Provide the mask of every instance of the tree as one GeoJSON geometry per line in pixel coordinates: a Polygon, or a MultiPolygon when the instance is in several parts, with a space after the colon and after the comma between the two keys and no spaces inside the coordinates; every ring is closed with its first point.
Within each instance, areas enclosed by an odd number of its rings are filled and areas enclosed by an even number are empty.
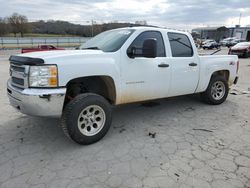
{"type": "Polygon", "coordinates": [[[0,36],[2,36],[10,31],[9,30],[8,24],[6,20],[6,18],[1,18],[0,16],[0,36]]]}
{"type": "Polygon", "coordinates": [[[8,19],[8,21],[10,25],[11,29],[15,36],[15,38],[17,33],[21,33],[22,38],[23,36],[23,34],[29,31],[29,26],[27,17],[23,15],[17,14],[19,13],[13,13],[8,19]]]}

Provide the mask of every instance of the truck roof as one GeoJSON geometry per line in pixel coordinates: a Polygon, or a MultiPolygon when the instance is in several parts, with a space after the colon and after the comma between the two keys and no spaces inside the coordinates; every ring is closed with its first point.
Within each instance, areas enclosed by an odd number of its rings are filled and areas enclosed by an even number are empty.
{"type": "Polygon", "coordinates": [[[175,29],[166,28],[153,26],[134,26],[136,27],[131,27],[117,28],[118,29],[132,29],[144,31],[148,30],[152,30],[164,32],[164,31],[167,32],[172,32],[185,34],[189,33],[187,32],[175,29]]]}

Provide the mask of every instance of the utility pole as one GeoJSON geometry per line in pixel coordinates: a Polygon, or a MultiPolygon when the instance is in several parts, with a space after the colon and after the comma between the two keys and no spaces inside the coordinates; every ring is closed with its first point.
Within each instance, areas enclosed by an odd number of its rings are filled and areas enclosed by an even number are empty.
{"type": "Polygon", "coordinates": [[[239,20],[239,27],[240,25],[242,13],[240,13],[239,20]]]}
{"type": "Polygon", "coordinates": [[[91,26],[92,34],[92,38],[93,36],[93,30],[94,22],[95,21],[91,20],[92,28],[91,26]]]}

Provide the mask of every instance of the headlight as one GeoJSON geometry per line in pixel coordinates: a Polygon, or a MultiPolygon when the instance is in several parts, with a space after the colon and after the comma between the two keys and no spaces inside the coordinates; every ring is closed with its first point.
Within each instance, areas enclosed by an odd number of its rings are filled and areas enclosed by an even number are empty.
{"type": "Polygon", "coordinates": [[[57,87],[58,85],[58,78],[57,80],[58,75],[57,66],[55,65],[49,65],[47,66],[32,66],[30,67],[29,76],[29,86],[32,87],[57,87]]]}

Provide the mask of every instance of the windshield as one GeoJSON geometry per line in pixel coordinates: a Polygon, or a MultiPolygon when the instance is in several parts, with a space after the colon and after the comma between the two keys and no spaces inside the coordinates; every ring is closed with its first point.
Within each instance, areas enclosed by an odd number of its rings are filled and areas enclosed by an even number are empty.
{"type": "Polygon", "coordinates": [[[87,41],[87,42],[80,46],[80,49],[92,49],[101,50],[105,52],[114,52],[121,48],[121,47],[129,37],[134,31],[133,29],[115,29],[117,30],[112,30],[104,32],[99,34],[93,38],[87,41]]]}
{"type": "Polygon", "coordinates": [[[241,42],[243,43],[239,43],[234,46],[236,47],[245,47],[250,46],[250,42],[241,42]]]}

